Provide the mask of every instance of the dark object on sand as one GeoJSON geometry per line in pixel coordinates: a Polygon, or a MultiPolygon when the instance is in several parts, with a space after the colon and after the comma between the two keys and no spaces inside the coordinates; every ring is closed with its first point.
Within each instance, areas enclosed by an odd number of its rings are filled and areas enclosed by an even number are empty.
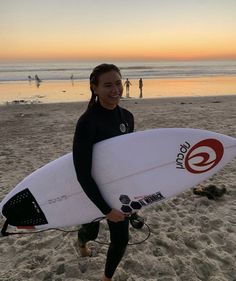
{"type": "Polygon", "coordinates": [[[222,195],[226,193],[226,188],[219,188],[214,185],[208,185],[210,186],[202,187],[198,187],[193,189],[193,193],[197,195],[204,196],[211,200],[216,200],[218,198],[224,196],[222,195]]]}

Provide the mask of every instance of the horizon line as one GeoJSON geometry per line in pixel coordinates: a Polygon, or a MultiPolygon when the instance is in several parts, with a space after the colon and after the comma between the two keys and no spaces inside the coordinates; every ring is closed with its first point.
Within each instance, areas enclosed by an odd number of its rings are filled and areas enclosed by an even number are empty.
{"type": "Polygon", "coordinates": [[[108,58],[110,57],[104,58],[106,57],[96,58],[16,58],[12,59],[6,58],[0,58],[0,63],[13,63],[30,62],[34,63],[39,62],[89,62],[104,61],[135,62],[158,62],[177,61],[175,62],[182,61],[232,61],[236,61],[236,56],[229,57],[227,56],[225,57],[217,57],[211,58],[213,57],[205,58],[207,57],[201,58],[139,58],[108,58]]]}

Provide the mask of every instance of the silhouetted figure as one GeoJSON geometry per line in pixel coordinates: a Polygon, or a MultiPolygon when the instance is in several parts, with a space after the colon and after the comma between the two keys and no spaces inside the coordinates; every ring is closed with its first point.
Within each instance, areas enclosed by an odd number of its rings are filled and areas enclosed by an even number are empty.
{"type": "Polygon", "coordinates": [[[35,82],[37,87],[39,87],[41,82],[43,81],[38,77],[37,73],[35,76],[35,82]]]}
{"type": "Polygon", "coordinates": [[[128,78],[127,78],[124,84],[126,87],[126,98],[129,98],[129,90],[131,85],[132,85],[128,78]]]}
{"type": "Polygon", "coordinates": [[[72,85],[73,87],[74,85],[74,75],[72,74],[70,78],[72,85]]]}
{"type": "Polygon", "coordinates": [[[139,80],[139,85],[140,93],[139,98],[142,98],[143,96],[143,91],[142,93],[143,85],[143,81],[141,77],[139,80]]]}

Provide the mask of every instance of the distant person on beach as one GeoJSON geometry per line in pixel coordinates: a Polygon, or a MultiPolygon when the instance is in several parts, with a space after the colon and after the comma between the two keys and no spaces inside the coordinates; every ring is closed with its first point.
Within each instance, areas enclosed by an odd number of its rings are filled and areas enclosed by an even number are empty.
{"type": "Polygon", "coordinates": [[[74,75],[72,74],[70,78],[71,80],[72,86],[74,86],[74,75]]]}
{"type": "Polygon", "coordinates": [[[33,79],[29,74],[28,79],[28,80],[30,83],[33,79]]]}
{"type": "Polygon", "coordinates": [[[142,93],[143,85],[143,81],[141,77],[139,80],[139,85],[140,93],[139,98],[142,98],[143,96],[143,91],[142,93]]]}
{"type": "Polygon", "coordinates": [[[35,76],[35,81],[39,82],[39,83],[43,81],[39,78],[37,74],[35,76]]]}
{"type": "Polygon", "coordinates": [[[43,81],[38,77],[37,73],[35,76],[35,82],[37,87],[39,87],[41,82],[43,81]]]}
{"type": "Polygon", "coordinates": [[[129,98],[129,90],[131,85],[132,85],[128,78],[127,78],[124,84],[126,87],[126,98],[129,98]]]}
{"type": "MultiPolygon", "coordinates": [[[[110,243],[105,266],[104,275],[101,281],[108,281],[112,280],[113,275],[125,252],[129,237],[129,219],[120,211],[111,207],[104,198],[91,174],[93,146],[97,142],[120,135],[133,132],[134,128],[134,119],[132,113],[118,105],[123,92],[122,77],[119,68],[112,64],[101,64],[94,68],[90,76],[90,82],[91,98],[87,109],[79,119],[75,130],[73,146],[73,159],[78,181],[89,198],[106,217],[110,233],[110,243]]],[[[82,225],[78,233],[79,248],[81,256],[91,256],[91,251],[87,246],[87,242],[96,239],[99,231],[99,222],[90,222],[92,223],[82,225]]]]}

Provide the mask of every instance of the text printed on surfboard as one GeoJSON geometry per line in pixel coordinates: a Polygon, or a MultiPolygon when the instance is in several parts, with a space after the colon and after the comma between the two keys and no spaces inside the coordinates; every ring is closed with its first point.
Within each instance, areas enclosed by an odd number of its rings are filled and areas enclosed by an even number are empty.
{"type": "Polygon", "coordinates": [[[166,198],[160,193],[162,192],[156,192],[156,193],[149,195],[145,196],[141,196],[141,198],[137,200],[132,200],[126,195],[120,195],[120,197],[119,199],[122,204],[121,211],[125,213],[129,213],[133,211],[137,211],[141,209],[143,206],[147,206],[154,203],[162,200],[166,198]]]}
{"type": "Polygon", "coordinates": [[[224,152],[224,148],[222,144],[219,140],[215,139],[206,139],[192,145],[187,141],[180,145],[180,149],[176,159],[176,169],[186,169],[191,173],[198,174],[206,172],[212,169],[219,163],[223,156],[224,152]]]}

